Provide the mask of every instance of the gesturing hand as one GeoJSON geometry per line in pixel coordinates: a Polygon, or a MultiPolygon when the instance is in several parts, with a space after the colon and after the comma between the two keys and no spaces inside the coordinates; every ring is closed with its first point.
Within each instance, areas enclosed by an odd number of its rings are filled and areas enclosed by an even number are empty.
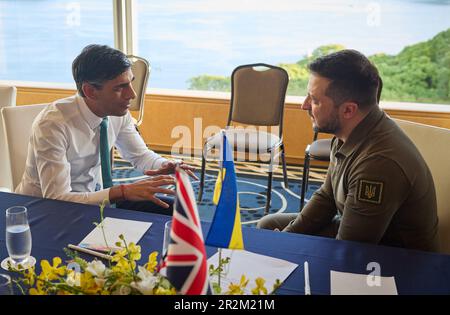
{"type": "Polygon", "coordinates": [[[149,200],[160,206],[165,208],[169,208],[169,205],[161,200],[154,195],[157,193],[161,193],[173,195],[175,194],[174,190],[160,187],[162,186],[171,185],[175,185],[175,180],[172,176],[166,175],[161,175],[147,179],[146,179],[130,184],[124,185],[124,196],[126,200],[135,201],[142,201],[149,200]]]}
{"type": "Polygon", "coordinates": [[[160,168],[155,170],[148,170],[144,172],[145,175],[152,176],[166,174],[173,174],[175,170],[177,164],[191,177],[196,180],[199,180],[197,176],[194,173],[195,168],[191,166],[186,164],[185,165],[183,161],[179,161],[169,160],[164,162],[160,168]]]}

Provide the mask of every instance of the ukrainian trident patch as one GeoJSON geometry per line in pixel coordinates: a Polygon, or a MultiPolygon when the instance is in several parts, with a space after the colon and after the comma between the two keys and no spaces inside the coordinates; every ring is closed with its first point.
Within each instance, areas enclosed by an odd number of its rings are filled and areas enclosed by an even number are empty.
{"type": "Polygon", "coordinates": [[[357,197],[359,201],[368,202],[370,203],[381,204],[382,199],[383,187],[383,182],[379,182],[366,180],[359,180],[359,188],[357,197]]]}

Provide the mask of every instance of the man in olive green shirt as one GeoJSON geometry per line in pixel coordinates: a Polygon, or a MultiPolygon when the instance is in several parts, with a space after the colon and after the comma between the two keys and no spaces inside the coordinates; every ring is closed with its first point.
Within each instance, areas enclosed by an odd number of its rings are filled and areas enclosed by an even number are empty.
{"type": "Polygon", "coordinates": [[[338,239],[357,241],[431,251],[438,251],[437,236],[438,222],[435,189],[432,177],[428,167],[416,147],[397,125],[377,106],[382,87],[381,79],[376,68],[365,56],[354,50],[344,50],[317,59],[308,66],[311,73],[308,85],[308,94],[301,108],[308,111],[316,131],[334,134],[328,172],[324,183],[299,214],[275,214],[264,217],[259,223],[257,227],[298,233],[334,237],[338,239]]]}

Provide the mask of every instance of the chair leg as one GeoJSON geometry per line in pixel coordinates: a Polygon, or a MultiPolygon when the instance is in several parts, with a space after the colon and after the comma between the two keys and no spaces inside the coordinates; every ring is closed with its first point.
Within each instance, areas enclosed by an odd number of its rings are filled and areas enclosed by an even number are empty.
{"type": "Polygon", "coordinates": [[[266,204],[265,208],[264,215],[266,215],[269,213],[271,201],[272,180],[273,173],[272,171],[269,171],[268,176],[268,182],[266,194],[266,204]]]}
{"type": "Polygon", "coordinates": [[[304,163],[302,180],[301,193],[300,209],[298,210],[300,211],[303,209],[304,205],[306,190],[307,192],[309,174],[310,158],[309,152],[307,150],[305,153],[304,163]]]}
{"type": "Polygon", "coordinates": [[[205,175],[206,161],[205,157],[202,153],[202,158],[201,175],[199,184],[199,188],[197,201],[200,202],[202,201],[203,188],[204,188],[205,175]]]}
{"type": "Polygon", "coordinates": [[[114,145],[111,149],[110,154],[110,159],[111,171],[111,175],[112,177],[112,173],[114,168],[114,149],[115,151],[114,145]]]}
{"type": "Polygon", "coordinates": [[[288,185],[287,169],[286,167],[285,154],[284,145],[285,144],[281,145],[281,156],[283,171],[283,176],[285,188],[289,188],[288,185]]]}

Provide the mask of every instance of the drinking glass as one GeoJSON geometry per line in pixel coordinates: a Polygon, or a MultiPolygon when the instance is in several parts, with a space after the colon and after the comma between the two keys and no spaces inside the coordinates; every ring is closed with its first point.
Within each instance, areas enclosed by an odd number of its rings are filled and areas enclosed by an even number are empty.
{"type": "Polygon", "coordinates": [[[19,264],[23,266],[27,263],[31,253],[32,241],[30,229],[27,217],[27,208],[22,206],[14,206],[6,210],[6,243],[7,249],[11,262],[16,268],[19,264]]]}
{"type": "Polygon", "coordinates": [[[0,274],[0,295],[11,295],[13,294],[12,289],[12,285],[10,276],[5,274],[0,274]]]}
{"type": "Polygon", "coordinates": [[[170,242],[170,237],[171,225],[172,221],[167,221],[165,224],[164,231],[164,235],[162,253],[162,257],[165,257],[167,253],[169,244],[170,242]]]}

